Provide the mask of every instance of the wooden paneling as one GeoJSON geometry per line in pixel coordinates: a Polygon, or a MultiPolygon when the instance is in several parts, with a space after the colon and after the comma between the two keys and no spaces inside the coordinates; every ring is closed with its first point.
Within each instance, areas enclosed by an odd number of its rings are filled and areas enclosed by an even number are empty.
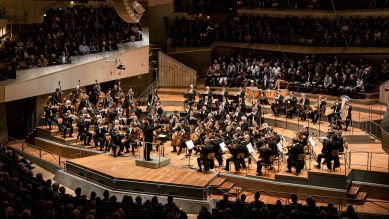
{"type": "Polygon", "coordinates": [[[389,89],[389,81],[386,81],[386,82],[381,85],[380,84],[379,93],[379,102],[383,104],[387,104],[389,101],[389,91],[385,91],[385,89],[389,89]]]}
{"type": "Polygon", "coordinates": [[[159,87],[185,87],[196,83],[197,72],[191,68],[185,65],[165,54],[159,51],[159,67],[158,69],[159,73],[158,77],[159,81],[159,87]]]}

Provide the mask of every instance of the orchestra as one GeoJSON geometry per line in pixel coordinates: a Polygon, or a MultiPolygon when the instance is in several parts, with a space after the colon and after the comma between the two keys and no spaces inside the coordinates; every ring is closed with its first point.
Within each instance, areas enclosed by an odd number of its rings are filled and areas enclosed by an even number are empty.
{"type": "MultiPolygon", "coordinates": [[[[107,89],[107,96],[101,91],[100,84],[96,81],[88,95],[79,85],[71,91],[71,100],[67,100],[61,89],[57,88],[44,107],[45,123],[51,129],[53,125],[57,125],[62,132],[64,138],[73,136],[73,122],[78,127],[78,134],[76,139],[82,141],[84,146],[91,145],[92,139],[94,146],[102,151],[111,150],[114,157],[129,153],[135,156],[135,149],[143,146],[143,160],[151,161],[150,153],[154,145],[157,151],[162,143],[157,139],[160,133],[166,134],[166,138],[170,143],[173,152],[180,156],[183,150],[187,148],[187,142],[192,140],[194,147],[186,150],[186,156],[191,157],[193,150],[197,156],[198,171],[208,171],[216,167],[214,159],[218,160],[218,167],[230,172],[230,164],[234,165],[236,171],[246,168],[245,158],[250,162],[255,161],[257,175],[262,175],[263,168],[272,167],[273,162],[282,155],[287,155],[287,172],[292,172],[292,167],[296,167],[296,174],[300,173],[304,166],[304,156],[310,153],[308,149],[309,127],[305,125],[303,130],[297,131],[296,136],[286,148],[280,148],[281,136],[264,122],[262,115],[263,103],[260,99],[260,95],[253,99],[250,107],[246,105],[247,97],[242,87],[237,93],[230,92],[223,86],[220,92],[214,91],[208,86],[204,92],[198,94],[200,100],[196,102],[196,91],[191,84],[189,90],[184,93],[185,103],[184,111],[167,114],[164,110],[157,93],[156,89],[152,89],[147,99],[146,110],[142,109],[142,103],[136,100],[132,87],[125,93],[121,91],[120,82],[111,89],[107,89]],[[253,156],[253,150],[258,151],[259,157],[257,161],[253,156]]],[[[319,96],[317,101],[311,107],[311,102],[304,93],[299,100],[291,91],[285,98],[278,89],[272,98],[267,100],[271,103],[271,108],[274,114],[278,117],[281,113],[290,118],[298,114],[298,119],[305,120],[311,118],[313,123],[317,123],[327,107],[326,99],[319,96]]],[[[339,166],[339,158],[333,155],[343,150],[343,139],[340,132],[334,135],[330,133],[328,140],[324,141],[322,153],[316,158],[319,168],[323,158],[330,170],[339,166]],[[335,166],[330,166],[333,159],[335,166]]],[[[341,97],[338,102],[331,106],[332,111],[326,118],[340,130],[343,121],[346,125],[346,131],[352,121],[351,116],[352,107],[347,97],[341,97]]]]}

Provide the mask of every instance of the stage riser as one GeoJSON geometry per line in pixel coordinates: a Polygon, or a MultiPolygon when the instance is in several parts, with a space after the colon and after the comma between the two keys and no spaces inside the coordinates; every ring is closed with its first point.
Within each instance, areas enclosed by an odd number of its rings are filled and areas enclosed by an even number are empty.
{"type": "MultiPolygon", "coordinates": [[[[104,185],[95,183],[84,178],[78,177],[75,175],[65,172],[61,170],[56,173],[54,180],[62,185],[66,186],[74,190],[79,186],[82,190],[82,194],[88,195],[93,191],[100,195],[106,190],[110,191],[110,196],[116,196],[118,200],[122,200],[124,195],[131,195],[133,198],[139,195],[142,197],[142,200],[151,200],[154,194],[141,193],[135,192],[125,192],[116,190],[104,185]]],[[[190,214],[198,214],[202,206],[206,206],[209,210],[210,209],[216,206],[214,204],[207,201],[191,199],[185,199],[174,196],[174,202],[181,208],[186,212],[190,214]]],[[[161,193],[158,197],[159,202],[165,204],[167,201],[167,196],[163,196],[161,193]]]]}
{"type": "Polygon", "coordinates": [[[328,174],[318,173],[312,172],[308,172],[308,183],[306,184],[313,186],[325,187],[339,189],[343,189],[347,188],[347,176],[342,175],[328,174]]]}
{"type": "Polygon", "coordinates": [[[353,182],[353,185],[360,187],[359,191],[363,192],[367,192],[369,198],[385,200],[389,200],[389,186],[380,184],[381,185],[375,184],[377,185],[357,182],[353,182]]]}
{"type": "Polygon", "coordinates": [[[70,162],[66,162],[66,171],[70,173],[74,174],[80,177],[85,178],[94,182],[98,184],[106,186],[112,189],[123,191],[128,191],[159,195],[173,195],[176,197],[180,197],[189,198],[193,199],[200,200],[206,199],[208,192],[205,188],[195,187],[189,187],[179,186],[171,184],[156,183],[152,183],[141,181],[135,181],[129,180],[117,179],[99,174],[92,170],[87,169],[74,164],[70,162]]]}
{"type": "MultiPolygon", "coordinates": [[[[265,180],[253,177],[246,177],[244,178],[235,176],[230,174],[226,175],[222,174],[222,177],[226,178],[227,181],[233,183],[238,186],[244,188],[249,188],[255,190],[268,191],[285,192],[290,194],[294,193],[295,194],[303,194],[313,196],[317,195],[322,196],[341,197],[345,198],[347,193],[347,189],[337,189],[322,187],[311,186],[303,184],[302,180],[295,179],[296,184],[291,183],[268,180],[265,180]]],[[[281,193],[279,194],[276,193],[272,195],[281,196],[281,193]]],[[[327,183],[331,184],[331,180],[327,183]]],[[[284,195],[286,198],[286,193],[284,195]]]]}
{"type": "Polygon", "coordinates": [[[389,175],[388,173],[380,172],[368,171],[364,170],[360,170],[352,169],[351,176],[353,181],[357,181],[371,183],[375,183],[380,184],[389,185],[389,175]]]}
{"type": "MultiPolygon", "coordinates": [[[[378,99],[379,95],[378,92],[373,92],[375,93],[370,93],[366,94],[364,99],[351,99],[350,102],[352,104],[354,103],[364,105],[369,105],[378,104],[379,100],[378,99]]],[[[159,90],[158,93],[161,94],[182,95],[187,90],[179,90],[172,88],[164,88],[166,89],[159,90]]],[[[335,96],[321,95],[325,98],[327,98],[327,102],[331,103],[332,102],[337,101],[338,97],[335,96]]],[[[311,99],[316,100],[320,94],[305,93],[307,97],[311,99]]],[[[197,93],[201,93],[205,90],[205,86],[199,86],[195,89],[197,93]]],[[[238,92],[238,88],[232,87],[234,88],[227,88],[228,91],[233,93],[234,92],[238,92]]],[[[212,87],[211,90],[216,91],[221,91],[221,87],[212,87]]],[[[297,96],[295,97],[301,98],[302,93],[298,92],[293,93],[297,96]]],[[[248,92],[246,90],[246,96],[248,96],[248,92]]]]}
{"type": "Polygon", "coordinates": [[[98,154],[102,153],[102,152],[94,150],[90,150],[82,148],[75,146],[70,146],[58,143],[54,141],[44,138],[37,137],[36,136],[35,141],[36,146],[49,151],[55,154],[68,158],[84,157],[98,154]]]}

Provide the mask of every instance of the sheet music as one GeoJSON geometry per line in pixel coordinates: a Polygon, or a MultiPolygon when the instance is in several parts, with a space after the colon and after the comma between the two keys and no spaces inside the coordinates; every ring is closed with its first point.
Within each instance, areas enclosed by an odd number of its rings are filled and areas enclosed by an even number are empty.
{"type": "Polygon", "coordinates": [[[227,148],[225,143],[223,142],[222,141],[219,145],[222,151],[224,152],[228,150],[228,148],[227,148]]]}
{"type": "Polygon", "coordinates": [[[157,136],[159,137],[157,138],[166,138],[167,136],[168,135],[161,134],[157,136]]]}
{"type": "Polygon", "coordinates": [[[194,144],[192,140],[188,140],[190,141],[186,141],[185,143],[187,147],[189,150],[194,148],[194,144]]]}
{"type": "Polygon", "coordinates": [[[277,142],[277,147],[279,152],[282,152],[283,150],[282,144],[279,142],[278,144],[277,142]]]}
{"type": "Polygon", "coordinates": [[[250,154],[254,151],[254,149],[251,143],[250,143],[246,145],[247,149],[250,154]]]}
{"type": "Polygon", "coordinates": [[[313,148],[316,144],[316,143],[312,137],[310,135],[308,138],[308,141],[313,148]]]}
{"type": "Polygon", "coordinates": [[[326,137],[318,137],[319,140],[323,142],[324,140],[328,140],[328,138],[326,137]]]}

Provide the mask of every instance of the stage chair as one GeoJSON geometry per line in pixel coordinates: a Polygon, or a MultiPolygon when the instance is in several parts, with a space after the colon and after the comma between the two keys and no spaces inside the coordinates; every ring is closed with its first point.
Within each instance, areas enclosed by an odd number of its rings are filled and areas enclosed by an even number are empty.
{"type": "Polygon", "coordinates": [[[273,155],[269,157],[269,161],[272,163],[263,164],[262,166],[264,167],[265,172],[264,172],[266,176],[266,173],[270,174],[269,173],[270,169],[273,168],[275,174],[274,162],[278,160],[275,155],[273,155]]]}
{"type": "Polygon", "coordinates": [[[304,165],[304,169],[307,170],[306,159],[307,161],[307,154],[299,154],[297,159],[298,163],[297,161],[296,165],[300,165],[302,163],[304,165]]]}
{"type": "MultiPolygon", "coordinates": [[[[240,153],[238,154],[237,155],[237,160],[244,160],[242,161],[246,162],[245,159],[245,154],[244,153],[240,153]]],[[[234,162],[230,162],[229,165],[229,170],[232,171],[231,166],[231,164],[234,162]]],[[[247,164],[245,170],[246,168],[246,175],[248,172],[248,167],[247,164]]]]}
{"type": "MultiPolygon", "coordinates": [[[[215,153],[209,153],[207,156],[208,162],[213,161],[214,162],[215,157],[215,153]]],[[[210,172],[208,171],[210,170],[206,171],[204,172],[206,173],[210,172]]],[[[216,170],[215,164],[214,167],[216,170]]]]}

